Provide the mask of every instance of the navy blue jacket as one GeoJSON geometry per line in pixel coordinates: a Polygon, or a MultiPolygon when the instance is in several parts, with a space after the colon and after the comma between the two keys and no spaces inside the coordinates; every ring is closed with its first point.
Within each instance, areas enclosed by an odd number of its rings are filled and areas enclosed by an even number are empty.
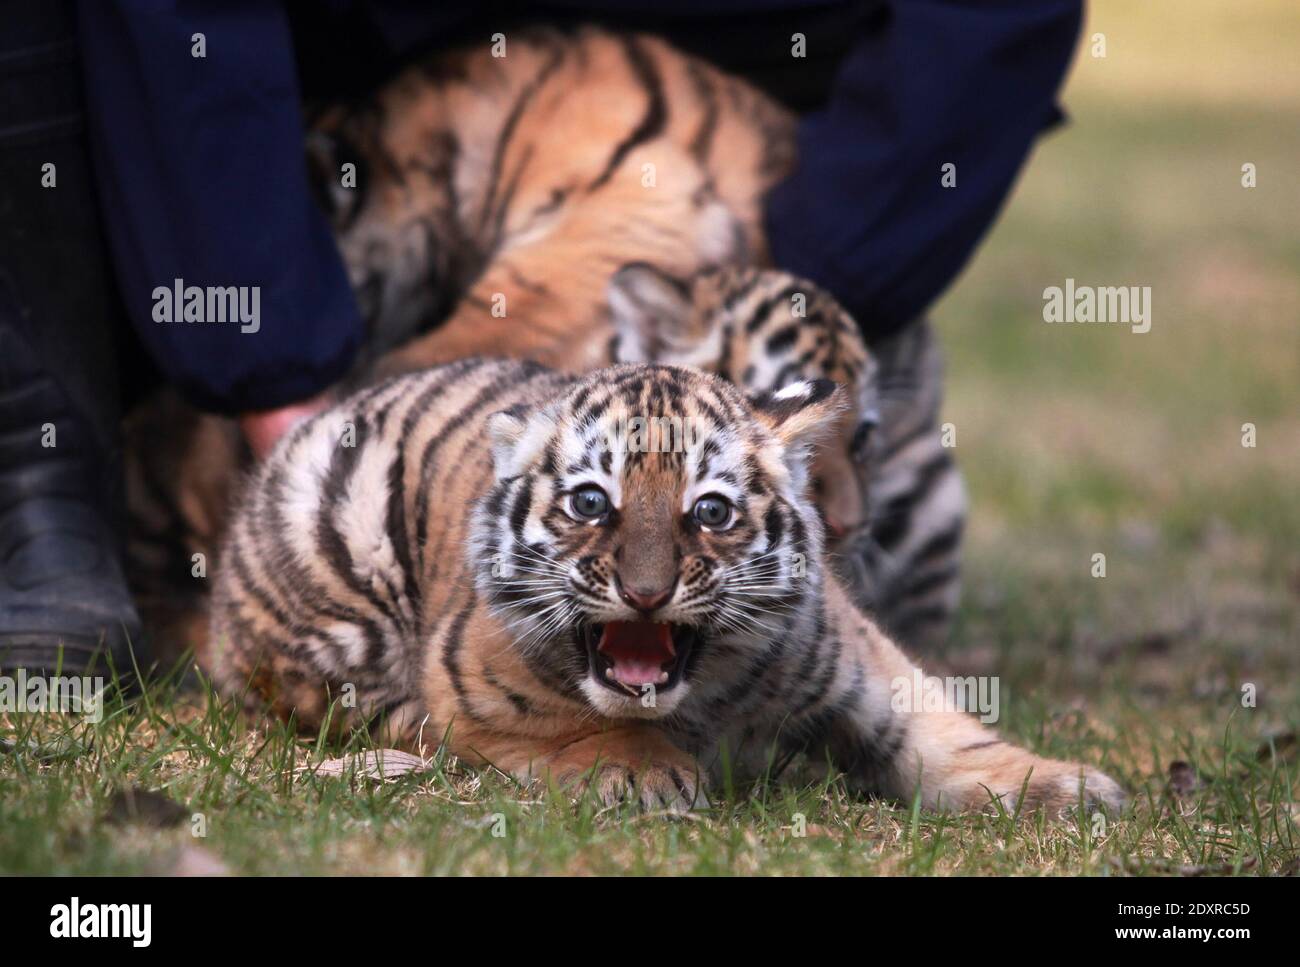
{"type": "MultiPolygon", "coordinates": [[[[102,207],[124,300],[141,337],[167,374],[196,404],[222,413],[271,408],[310,396],[343,375],[357,351],[363,327],[329,228],[313,203],[304,163],[299,70],[289,16],[281,3],[210,0],[82,0],[80,11],[81,42],[102,207]],[[178,279],[197,286],[260,285],[260,329],[245,334],[238,325],[155,323],[153,291],[178,279]],[[193,58],[191,37],[203,33],[207,56],[193,58]]],[[[715,37],[720,17],[760,28],[767,13],[786,16],[770,41],[789,54],[791,25],[840,5],[873,8],[843,42],[825,96],[800,124],[798,169],[770,198],[766,221],[776,264],[820,282],[840,298],[872,337],[886,334],[921,313],[954,278],[995,216],[1036,136],[1060,116],[1054,103],[1080,28],[1081,0],[875,0],[839,5],[811,0],[557,0],[575,18],[608,19],[608,14],[653,15],[659,23],[715,37]],[[941,185],[941,166],[955,164],[956,188],[941,185]]],[[[398,50],[409,37],[450,35],[472,5],[335,0],[334,7],[374,7],[374,21],[398,50]]],[[[807,60],[814,64],[822,42],[810,31],[807,60]]]]}

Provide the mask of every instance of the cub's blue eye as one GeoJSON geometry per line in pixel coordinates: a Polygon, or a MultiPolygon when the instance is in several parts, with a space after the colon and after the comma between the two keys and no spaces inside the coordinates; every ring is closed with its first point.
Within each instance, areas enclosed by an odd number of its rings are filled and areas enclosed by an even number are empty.
{"type": "Polygon", "coordinates": [[[573,516],[581,520],[595,520],[605,516],[609,510],[610,503],[608,497],[599,486],[589,485],[578,489],[570,497],[570,510],[573,516]]]}
{"type": "Polygon", "coordinates": [[[713,530],[724,530],[731,524],[733,516],[733,508],[731,504],[725,497],[715,494],[711,494],[698,499],[694,505],[692,512],[696,521],[703,526],[713,530]]]}

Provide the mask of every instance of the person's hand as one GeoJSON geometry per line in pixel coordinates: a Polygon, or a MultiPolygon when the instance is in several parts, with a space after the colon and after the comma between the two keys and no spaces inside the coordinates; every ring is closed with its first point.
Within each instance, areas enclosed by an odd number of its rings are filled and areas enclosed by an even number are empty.
{"type": "Polygon", "coordinates": [[[327,396],[321,395],[307,400],[270,410],[245,412],[239,416],[240,427],[256,458],[260,460],[266,456],[281,437],[300,421],[324,409],[329,403],[327,396]]]}

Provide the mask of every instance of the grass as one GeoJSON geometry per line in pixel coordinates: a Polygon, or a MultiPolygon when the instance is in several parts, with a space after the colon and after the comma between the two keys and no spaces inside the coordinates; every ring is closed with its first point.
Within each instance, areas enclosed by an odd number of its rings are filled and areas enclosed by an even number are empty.
{"type": "Polygon", "coordinates": [[[931,664],[944,671],[1001,676],[1002,731],[1040,752],[1099,764],[1134,792],[1134,807],[1104,828],[1030,816],[942,816],[847,795],[838,781],[722,790],[713,809],[685,821],[600,810],[465,769],[430,749],[430,770],[385,781],[313,774],[312,764],[369,747],[365,735],[343,743],[310,739],[235,714],[205,694],[158,683],[141,697],[111,705],[98,725],[72,718],[0,717],[0,873],[137,873],[220,866],[239,873],[1172,874],[1198,872],[1276,874],[1300,870],[1300,509],[1299,185],[1289,173],[1300,152],[1300,90],[1293,52],[1300,39],[1300,13],[1289,0],[1221,4],[1105,2],[1092,3],[1087,33],[1107,32],[1108,58],[1092,59],[1083,48],[1064,98],[1074,122],[1042,142],[1008,208],[970,269],[935,311],[950,359],[948,409],[973,501],[963,610],[951,643],[931,664]],[[1143,336],[1110,326],[1055,328],[1041,322],[1042,290],[1072,277],[1082,284],[1152,286],[1154,327],[1143,336]],[[1243,162],[1257,164],[1259,188],[1239,186],[1243,162]],[[1258,447],[1240,446],[1241,424],[1256,424],[1258,447]],[[1092,554],[1106,554],[1107,576],[1091,577],[1092,554]],[[198,813],[207,836],[192,835],[198,813]]]}
{"type": "Polygon", "coordinates": [[[1050,822],[1044,815],[944,816],[848,795],[835,778],[803,786],[768,784],[726,792],[715,808],[686,819],[598,809],[590,802],[521,788],[499,775],[469,771],[432,749],[426,770],[380,781],[358,774],[314,775],[312,763],[372,747],[364,735],[342,743],[302,738],[281,724],[249,723],[204,691],[179,693],[169,684],[155,684],[143,697],[110,703],[100,723],[28,716],[5,740],[22,752],[7,757],[0,800],[0,871],[7,873],[135,874],[172,872],[197,866],[248,873],[327,873],[860,874],[1161,873],[1184,867],[1222,872],[1280,872],[1295,867],[1294,772],[1274,744],[1260,751],[1246,723],[1229,722],[1221,735],[1169,737],[1168,722],[1138,697],[1125,701],[1128,725],[1121,734],[1092,722],[1082,711],[1027,692],[1008,705],[1018,709],[1008,730],[1045,751],[1101,762],[1139,791],[1135,807],[1103,830],[1083,821],[1050,822]],[[1199,787],[1174,797],[1165,789],[1162,769],[1145,766],[1172,754],[1195,765],[1199,787]]]}

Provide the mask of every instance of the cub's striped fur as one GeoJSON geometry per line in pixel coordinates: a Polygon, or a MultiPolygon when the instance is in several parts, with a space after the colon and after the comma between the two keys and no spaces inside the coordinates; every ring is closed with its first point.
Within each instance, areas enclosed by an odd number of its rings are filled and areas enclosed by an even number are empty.
{"type": "MultiPolygon", "coordinates": [[[[451,53],[411,70],[364,104],[331,108],[318,118],[309,139],[340,246],[369,325],[365,361],[447,319],[383,363],[391,371],[480,353],[528,358],[577,373],[619,359],[692,363],[718,371],[746,389],[774,388],[799,378],[828,377],[852,388],[853,407],[837,440],[817,458],[818,499],[835,534],[836,557],[857,598],[912,644],[940,639],[958,594],[955,542],[942,555],[917,535],[961,533],[962,501],[910,500],[905,487],[915,480],[922,493],[961,494],[951,460],[939,475],[912,460],[927,450],[921,437],[933,433],[934,409],[911,412],[897,393],[873,404],[873,381],[887,388],[899,382],[894,373],[873,367],[858,332],[829,296],[783,274],[709,267],[764,258],[758,207],[765,192],[789,167],[794,151],[790,117],[745,84],[650,37],[616,36],[592,28],[571,35],[544,30],[510,35],[508,57],[495,59],[486,47],[451,53]],[[636,308],[654,293],[654,273],[681,280],[689,299],[671,298],[647,313],[636,308]],[[922,550],[926,580],[947,573],[943,584],[923,583],[925,607],[912,608],[911,559],[922,550]],[[804,317],[789,315],[779,295],[796,286],[809,300],[804,317]],[[340,187],[339,165],[358,165],[356,189],[340,187]],[[888,503],[875,499],[875,477],[887,483],[888,503]],[[611,288],[608,278],[627,263],[636,263],[611,288]],[[610,354],[615,327],[627,351],[610,354]],[[882,414],[879,428],[870,431],[873,409],[882,414]],[[889,462],[869,454],[886,445],[889,462]],[[635,328],[646,341],[633,353],[635,328]],[[642,179],[652,164],[653,186],[642,179]]],[[[231,484],[251,460],[233,422],[192,411],[173,394],[164,394],[129,421],[126,448],[131,529],[128,572],[160,654],[201,647],[206,583],[192,576],[196,553],[212,560],[225,526],[231,484]]],[[[920,405],[938,399],[938,368],[921,368],[920,405]]],[[[363,366],[353,384],[372,378],[363,366]]]]}
{"type": "Polygon", "coordinates": [[[849,586],[859,593],[859,604],[878,616],[893,635],[910,647],[926,648],[944,641],[958,606],[960,591],[960,555],[967,505],[966,489],[950,448],[945,446],[939,422],[944,367],[937,341],[927,320],[920,320],[893,338],[870,347],[878,363],[879,429],[872,442],[870,485],[870,525],[845,535],[837,547],[849,586]]]}
{"type": "Polygon", "coordinates": [[[1092,768],[1040,758],[998,739],[965,713],[898,703],[895,683],[910,682],[914,666],[848,599],[824,564],[822,526],[808,493],[808,449],[834,420],[841,401],[831,382],[799,383],[748,400],[727,381],[692,369],[627,365],[575,378],[526,363],[469,359],[365,389],[290,433],[250,480],[219,565],[213,615],[212,675],[228,695],[246,695],[314,729],[346,685],[355,686],[356,710],[336,709],[345,725],[368,719],[396,740],[448,735],[452,753],[521,776],[590,783],[601,800],[685,809],[700,801],[702,778],[719,763],[723,742],[736,762],[759,768],[775,750],[827,751],[854,783],[866,789],[939,807],[978,808],[992,796],[1060,809],[1084,799],[1118,806],[1124,798],[1117,784],[1092,768]],[[648,421],[667,429],[669,445],[649,445],[633,428],[648,421]]]}
{"type": "Polygon", "coordinates": [[[384,363],[389,371],[416,369],[478,353],[506,354],[577,372],[600,366],[605,350],[604,294],[608,278],[626,262],[645,261],[682,276],[713,264],[766,261],[760,210],[764,194],[791,169],[794,158],[793,119],[786,111],[743,82],[648,35],[618,35],[587,27],[572,34],[546,29],[511,32],[505,58],[485,44],[450,53],[414,67],[362,104],[329,108],[313,123],[309,144],[348,271],[372,330],[369,351],[376,355],[446,319],[444,324],[384,363]],[[356,188],[341,188],[340,165],[358,165],[356,188]]]}
{"type": "MultiPolygon", "coordinates": [[[[488,45],[435,55],[360,103],[329,106],[313,119],[307,153],[368,329],[353,386],[370,378],[369,366],[398,345],[438,325],[435,345],[386,363],[394,371],[481,353],[534,359],[576,373],[609,361],[605,290],[611,274],[628,262],[649,261],[685,276],[704,266],[766,258],[759,217],[762,197],[794,164],[793,119],[785,110],[743,82],[650,36],[620,36],[592,28],[568,34],[544,28],[510,32],[507,57],[493,57],[488,45]],[[356,164],[356,188],[342,187],[341,165],[356,164]]],[[[129,521],[128,574],[157,654],[171,660],[187,648],[203,650],[207,581],[193,575],[196,554],[211,562],[223,534],[234,482],[252,463],[234,421],[196,412],[173,391],[163,391],[134,412],[124,428],[129,521]]]]}
{"type": "MultiPolygon", "coordinates": [[[[372,328],[371,354],[405,342],[380,362],[381,372],[397,373],[477,354],[508,355],[579,373],[606,364],[610,299],[651,308],[635,322],[646,342],[615,360],[685,362],[720,373],[746,389],[820,375],[854,388],[865,351],[855,325],[827,294],[789,276],[714,272],[719,267],[764,264],[761,200],[794,163],[794,124],[784,109],[747,84],[652,37],[615,35],[591,27],[572,35],[544,30],[511,37],[508,57],[494,57],[486,45],[443,56],[404,75],[365,105],[332,109],[314,126],[312,137],[345,260],[372,328]],[[827,334],[849,368],[835,371],[808,357],[806,346],[827,334]],[[688,298],[651,298],[654,274],[691,281],[688,298]],[[797,287],[814,304],[805,317],[790,316],[777,296],[797,287]],[[338,189],[338,165],[350,159],[364,172],[356,190],[338,189]],[[629,292],[606,288],[611,274],[630,263],[642,271],[624,275],[629,292]],[[677,330],[656,336],[657,325],[677,330]]],[[[828,448],[819,460],[820,501],[835,539],[837,557],[858,599],[905,641],[925,648],[943,641],[958,603],[960,542],[966,497],[951,451],[940,446],[937,424],[942,375],[937,346],[924,319],[881,348],[879,429],[854,441],[862,423],[849,423],[843,451],[828,448]]]]}
{"type": "MultiPolygon", "coordinates": [[[[815,499],[830,532],[831,559],[857,601],[909,644],[926,645],[935,638],[922,632],[943,629],[957,601],[956,542],[941,546],[915,538],[927,528],[959,535],[964,507],[959,480],[935,429],[928,400],[899,399],[915,382],[896,378],[896,364],[883,372],[867,349],[856,326],[831,297],[811,283],[777,271],[742,268],[711,269],[683,282],[643,263],[617,272],[609,287],[613,336],[606,347],[610,362],[658,362],[691,365],[718,373],[748,392],[774,392],[800,380],[830,379],[847,388],[848,401],[816,454],[812,469],[815,499]],[[914,483],[910,476],[928,447],[945,465],[914,483]],[[898,412],[879,427],[881,408],[894,407],[898,412]],[[915,614],[931,618],[928,625],[910,620],[915,614]],[[937,571],[945,579],[939,584],[927,580],[937,571]],[[907,581],[916,574],[918,594],[907,581]],[[930,608],[940,593],[942,608],[930,608]]],[[[165,441],[162,448],[135,447],[129,465],[134,514],[131,557],[137,592],[161,638],[181,641],[201,652],[206,623],[206,582],[190,579],[194,553],[212,559],[223,532],[236,466],[245,471],[252,461],[232,422],[195,414],[178,426],[184,407],[178,402],[132,427],[135,441],[165,441]],[[168,467],[185,474],[171,488],[168,467]],[[171,532],[178,520],[189,525],[179,533],[171,532]]],[[[938,371],[919,384],[937,400],[938,371]]]]}
{"type": "Polygon", "coordinates": [[[907,646],[924,648],[941,642],[956,611],[960,588],[959,552],[966,507],[963,483],[937,426],[942,383],[942,362],[928,323],[921,320],[896,337],[869,350],[856,323],[829,294],[812,283],[781,272],[734,267],[706,271],[684,282],[643,263],[623,268],[611,282],[609,299],[616,333],[614,360],[689,365],[720,374],[748,392],[775,391],[801,380],[828,378],[847,388],[851,400],[826,443],[817,452],[813,470],[816,502],[828,530],[832,560],[858,603],[907,646]]]}

